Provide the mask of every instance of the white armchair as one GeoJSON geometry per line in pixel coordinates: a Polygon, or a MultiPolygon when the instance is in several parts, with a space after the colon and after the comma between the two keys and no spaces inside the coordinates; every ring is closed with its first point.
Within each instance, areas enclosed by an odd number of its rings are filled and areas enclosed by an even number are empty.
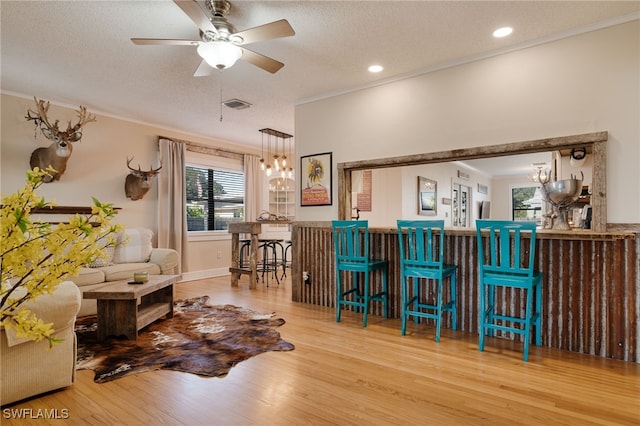
{"type": "Polygon", "coordinates": [[[43,295],[25,305],[30,310],[45,322],[53,322],[54,336],[63,341],[49,349],[47,341],[36,342],[16,337],[13,331],[0,328],[0,405],[4,406],[10,403],[43,393],[71,385],[75,378],[76,354],[77,344],[74,329],[76,316],[80,308],[81,295],[77,286],[72,281],[65,281],[60,284],[52,294],[43,295]]]}

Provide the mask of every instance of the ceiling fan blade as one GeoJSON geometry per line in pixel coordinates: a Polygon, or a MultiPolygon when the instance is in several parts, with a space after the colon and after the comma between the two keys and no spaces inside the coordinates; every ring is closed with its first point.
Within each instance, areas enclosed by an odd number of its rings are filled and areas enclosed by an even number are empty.
{"type": "Polygon", "coordinates": [[[218,34],[217,30],[210,20],[206,13],[202,9],[198,3],[194,0],[174,0],[177,6],[181,8],[184,13],[204,32],[209,31],[218,34]]]}
{"type": "Polygon", "coordinates": [[[131,38],[132,42],[137,45],[178,45],[195,46],[199,44],[199,41],[189,40],[167,39],[145,38],[131,38]]]}
{"type": "Polygon", "coordinates": [[[250,63],[262,69],[271,73],[275,73],[285,65],[283,63],[276,60],[263,55],[252,51],[246,48],[242,47],[243,53],[240,59],[250,63]]]}
{"type": "Polygon", "coordinates": [[[201,77],[208,76],[212,74],[214,70],[211,66],[209,66],[205,60],[202,60],[201,62],[194,73],[194,77],[201,77]]]}
{"type": "Polygon", "coordinates": [[[276,21],[232,34],[242,37],[243,41],[241,45],[249,44],[256,42],[291,36],[295,35],[295,32],[286,19],[283,19],[276,21]]]}

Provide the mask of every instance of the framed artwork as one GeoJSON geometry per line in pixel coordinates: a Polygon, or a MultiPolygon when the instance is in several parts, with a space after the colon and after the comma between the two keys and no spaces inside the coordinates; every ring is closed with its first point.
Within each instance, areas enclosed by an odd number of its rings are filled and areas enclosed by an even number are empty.
{"type": "Polygon", "coordinates": [[[332,153],[323,153],[300,157],[301,165],[300,169],[301,173],[301,206],[320,206],[332,204],[332,153]]]}
{"type": "Polygon", "coordinates": [[[352,185],[352,193],[355,193],[356,202],[355,205],[361,212],[372,212],[372,170],[360,170],[352,173],[352,184],[359,182],[355,189],[352,185]],[[354,177],[359,175],[359,179],[354,177]]]}
{"type": "Polygon", "coordinates": [[[418,176],[418,214],[426,216],[435,216],[437,213],[437,182],[433,180],[418,176]]]}

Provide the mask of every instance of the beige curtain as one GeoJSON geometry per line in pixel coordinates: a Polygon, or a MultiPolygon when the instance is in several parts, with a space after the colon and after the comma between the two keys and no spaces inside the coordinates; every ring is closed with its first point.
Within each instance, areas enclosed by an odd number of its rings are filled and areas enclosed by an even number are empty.
{"type": "Polygon", "coordinates": [[[245,222],[251,222],[256,220],[260,212],[264,207],[263,200],[264,188],[263,173],[261,172],[259,164],[259,158],[256,156],[246,154],[244,157],[243,165],[245,178],[245,222]]]}
{"type": "Polygon", "coordinates": [[[185,144],[167,139],[159,138],[160,157],[163,165],[163,169],[158,178],[158,247],[175,249],[180,255],[179,274],[185,270],[187,263],[187,234],[186,211],[185,157],[186,149],[185,144]]]}

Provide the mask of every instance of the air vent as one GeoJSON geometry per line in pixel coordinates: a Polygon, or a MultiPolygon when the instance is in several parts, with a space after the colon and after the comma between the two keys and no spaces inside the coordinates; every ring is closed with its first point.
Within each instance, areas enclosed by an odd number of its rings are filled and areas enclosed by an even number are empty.
{"type": "Polygon", "coordinates": [[[253,105],[249,103],[238,99],[231,99],[223,102],[224,105],[230,108],[238,110],[249,108],[253,105]]]}

